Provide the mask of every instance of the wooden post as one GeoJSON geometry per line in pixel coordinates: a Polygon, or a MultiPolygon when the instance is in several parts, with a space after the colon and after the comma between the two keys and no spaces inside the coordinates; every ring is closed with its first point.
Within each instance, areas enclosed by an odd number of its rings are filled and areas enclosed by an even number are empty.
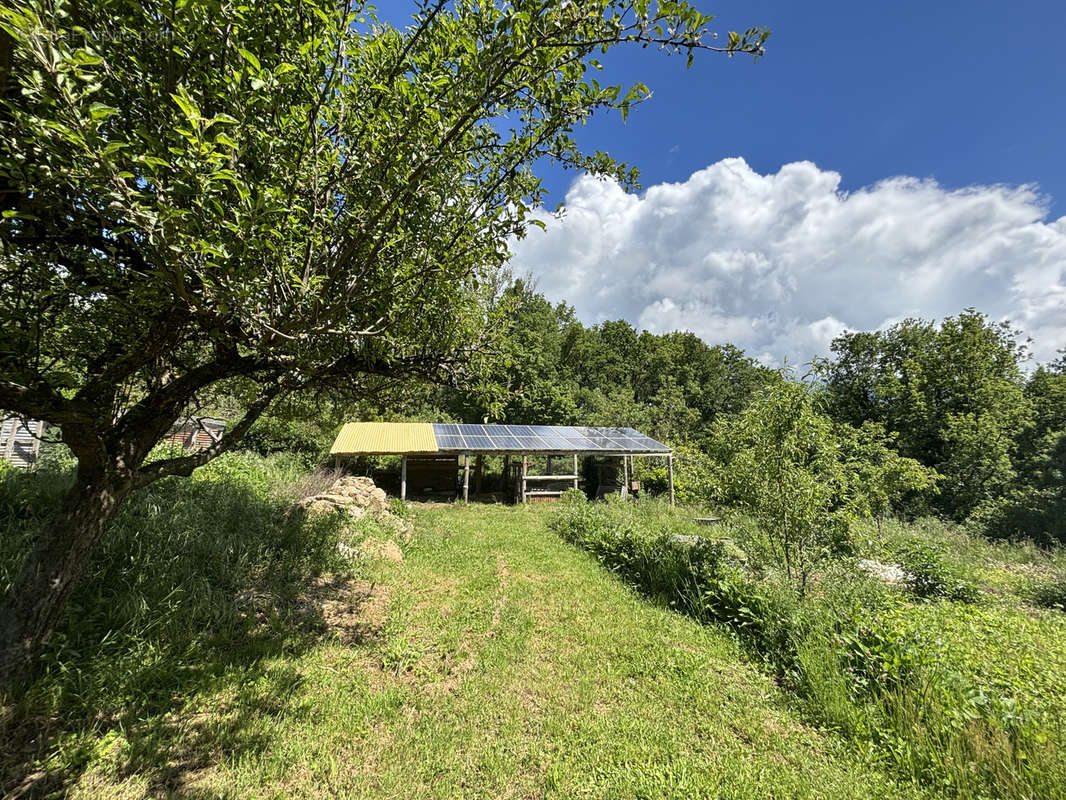
{"type": "Polygon", "coordinates": [[[513,485],[510,481],[510,457],[508,453],[503,456],[502,473],[502,487],[504,494],[505,502],[513,502],[513,485]]]}
{"type": "Polygon", "coordinates": [[[629,457],[622,455],[623,475],[623,484],[621,492],[621,497],[624,499],[628,498],[629,490],[629,481],[628,458],[629,457]]]}
{"type": "Polygon", "coordinates": [[[405,454],[401,456],[401,477],[400,498],[402,501],[406,499],[407,477],[407,455],[405,454]]]}
{"type": "Polygon", "coordinates": [[[521,474],[521,490],[520,499],[523,505],[526,501],[527,482],[526,479],[528,468],[528,457],[524,453],[522,457],[521,474]]]}
{"type": "Polygon", "coordinates": [[[463,492],[463,501],[468,503],[470,468],[470,453],[464,453],[464,469],[463,492]]]}
{"type": "Polygon", "coordinates": [[[546,466],[545,475],[552,475],[553,458],[550,454],[546,458],[546,466]]]}
{"type": "Polygon", "coordinates": [[[578,472],[578,457],[575,453],[573,456],[573,475],[575,476],[573,480],[573,487],[576,491],[579,487],[578,472]]]}
{"type": "Polygon", "coordinates": [[[673,459],[672,453],[668,457],[668,476],[669,482],[670,502],[672,506],[675,504],[674,491],[674,482],[673,459]]]}
{"type": "Polygon", "coordinates": [[[340,455],[336,455],[334,459],[334,463],[335,469],[340,469],[341,467],[341,457],[340,455]]]}

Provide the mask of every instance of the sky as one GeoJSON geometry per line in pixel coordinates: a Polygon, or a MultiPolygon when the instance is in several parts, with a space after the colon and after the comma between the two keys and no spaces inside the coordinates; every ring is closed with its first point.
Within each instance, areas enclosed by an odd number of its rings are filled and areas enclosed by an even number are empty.
{"type": "Polygon", "coordinates": [[[548,298],[571,304],[585,323],[621,318],[654,332],[688,328],[711,344],[731,342],[768,364],[801,364],[825,352],[840,331],[883,328],[909,316],[938,320],[972,306],[996,319],[1009,319],[1031,336],[1035,360],[1048,361],[1066,344],[1066,162],[1063,158],[1066,4],[1044,0],[943,0],[881,4],[827,1],[802,4],[785,0],[697,0],[702,11],[719,15],[711,29],[723,33],[758,23],[773,29],[764,59],[704,54],[686,71],[683,58],[640,49],[611,52],[602,83],[647,82],[654,95],[623,124],[617,117],[597,118],[579,132],[578,142],[640,167],[642,192],[627,195],[615,184],[545,166],[547,228],[513,244],[512,270],[531,275],[548,298]],[[566,207],[561,219],[550,213],[559,202],[566,207]]]}

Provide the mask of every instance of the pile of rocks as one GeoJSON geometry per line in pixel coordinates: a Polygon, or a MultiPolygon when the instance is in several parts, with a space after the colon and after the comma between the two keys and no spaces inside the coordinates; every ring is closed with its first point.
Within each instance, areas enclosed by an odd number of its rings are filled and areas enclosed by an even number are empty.
{"type": "Polygon", "coordinates": [[[346,514],[355,519],[360,519],[369,514],[378,522],[391,528],[399,535],[405,538],[411,533],[410,523],[389,511],[386,493],[375,485],[371,478],[364,476],[344,476],[339,479],[324,493],[305,498],[298,503],[308,514],[341,513],[346,514]]]}
{"type": "Polygon", "coordinates": [[[884,563],[871,559],[859,559],[856,563],[858,568],[863,572],[887,585],[899,585],[905,583],[910,577],[899,564],[884,563]]]}

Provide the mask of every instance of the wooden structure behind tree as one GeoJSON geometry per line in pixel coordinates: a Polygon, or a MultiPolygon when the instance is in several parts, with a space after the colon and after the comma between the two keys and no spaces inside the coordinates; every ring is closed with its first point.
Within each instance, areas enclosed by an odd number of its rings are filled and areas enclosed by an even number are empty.
{"type": "Polygon", "coordinates": [[[11,416],[0,420],[0,457],[18,468],[29,468],[35,465],[38,457],[40,444],[46,425],[43,421],[11,416]]]}

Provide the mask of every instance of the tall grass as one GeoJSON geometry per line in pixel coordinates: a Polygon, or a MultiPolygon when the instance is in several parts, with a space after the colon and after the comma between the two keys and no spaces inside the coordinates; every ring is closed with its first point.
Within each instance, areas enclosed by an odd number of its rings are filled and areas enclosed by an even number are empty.
{"type": "MultiPolygon", "coordinates": [[[[253,677],[263,657],[306,646],[314,630],[293,602],[310,576],[329,571],[348,572],[353,566],[339,557],[336,546],[346,530],[340,516],[308,519],[292,511],[291,499],[308,481],[305,469],[294,459],[231,453],[185,479],[165,479],[130,497],[96,551],[45,654],[41,677],[19,698],[9,698],[0,721],[0,739],[11,743],[0,758],[0,787],[28,764],[51,761],[77,766],[84,743],[111,727],[152,726],[200,689],[253,677]],[[273,599],[268,615],[257,613],[250,598],[267,594],[273,599]]],[[[7,472],[0,475],[0,592],[8,589],[30,545],[73,477],[63,467],[27,473],[7,472]]]]}
{"type": "MultiPolygon", "coordinates": [[[[823,724],[841,732],[872,758],[890,763],[902,773],[955,797],[1066,798],[1066,706],[1060,690],[1066,683],[1066,628],[1062,616],[1003,603],[974,605],[939,598],[957,596],[973,600],[976,593],[954,591],[962,584],[945,583],[950,591],[928,593],[932,600],[920,601],[905,587],[887,587],[865,576],[849,559],[825,561],[816,577],[814,590],[801,599],[771,563],[744,555],[744,548],[759,552],[762,536],[748,524],[729,525],[716,531],[696,526],[682,514],[660,504],[590,504],[574,495],[556,509],[549,525],[566,539],[590,551],[601,563],[653,598],[704,621],[728,625],[746,647],[792,691],[805,710],[823,724]]],[[[945,576],[962,581],[956,568],[943,566],[929,545],[914,545],[909,550],[925,572],[922,590],[945,576]]],[[[909,552],[895,531],[899,552],[909,552]]]]}

